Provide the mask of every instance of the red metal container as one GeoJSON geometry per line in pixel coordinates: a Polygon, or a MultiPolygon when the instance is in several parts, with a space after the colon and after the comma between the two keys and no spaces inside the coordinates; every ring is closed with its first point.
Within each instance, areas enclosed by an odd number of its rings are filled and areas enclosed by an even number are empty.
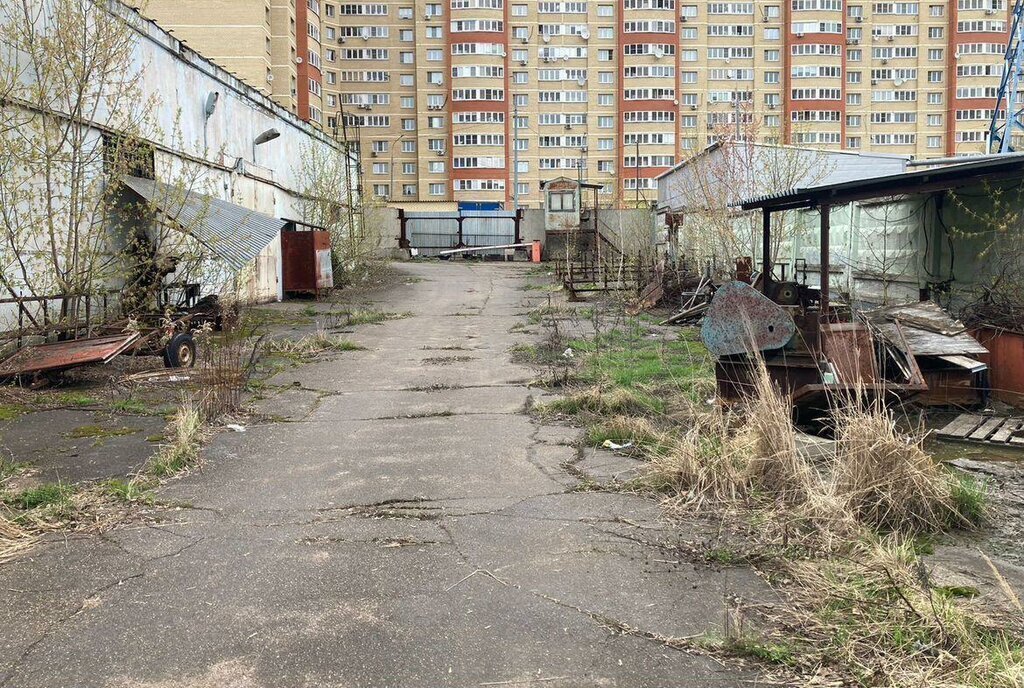
{"type": "MultiPolygon", "coordinates": [[[[1005,403],[1024,408],[1024,334],[1010,331],[990,328],[980,328],[971,333],[983,345],[990,350],[987,359],[990,370],[990,381],[992,396],[1005,403]]],[[[984,356],[977,357],[984,360],[984,356]]]]}
{"type": "Polygon", "coordinates": [[[282,268],[283,288],[284,292],[312,292],[333,287],[333,270],[331,256],[331,243],[330,234],[325,231],[286,231],[281,234],[282,250],[282,268]]]}

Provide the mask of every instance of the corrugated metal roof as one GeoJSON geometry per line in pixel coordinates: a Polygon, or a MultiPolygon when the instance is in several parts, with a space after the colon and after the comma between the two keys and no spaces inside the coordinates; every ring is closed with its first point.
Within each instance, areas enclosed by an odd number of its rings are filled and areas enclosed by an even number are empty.
{"type": "Polygon", "coordinates": [[[950,189],[974,183],[989,176],[995,179],[1002,177],[1024,174],[1024,156],[1011,154],[994,159],[987,157],[981,160],[931,168],[898,174],[880,175],[797,188],[743,200],[731,205],[747,210],[768,207],[776,207],[803,203],[810,204],[826,198],[833,202],[848,202],[853,198],[877,198],[918,192],[917,187],[927,185],[943,185],[950,189]]]}
{"type": "Polygon", "coordinates": [[[278,236],[287,221],[267,215],[209,196],[160,182],[126,175],[122,180],[124,184],[148,202],[155,206],[171,221],[193,236],[237,271],[243,269],[278,236]]]}
{"type": "Polygon", "coordinates": [[[713,199],[716,206],[737,207],[750,197],[759,196],[758,191],[790,191],[789,187],[800,188],[904,172],[909,158],[904,156],[761,144],[718,143],[710,146],[697,155],[657,177],[660,207],[673,212],[705,209],[702,205],[713,199]],[[726,157],[731,147],[744,146],[736,159],[726,157]]]}

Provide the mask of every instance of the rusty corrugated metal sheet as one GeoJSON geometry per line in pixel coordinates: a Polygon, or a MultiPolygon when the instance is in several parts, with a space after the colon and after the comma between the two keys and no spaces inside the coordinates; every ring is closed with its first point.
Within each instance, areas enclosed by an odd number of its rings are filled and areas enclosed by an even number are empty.
{"type": "Polygon", "coordinates": [[[125,334],[97,337],[24,347],[0,364],[0,377],[7,377],[32,373],[61,370],[91,363],[106,363],[135,344],[141,335],[137,333],[125,333],[125,334]]]}
{"type": "MultiPolygon", "coordinates": [[[[1024,406],[1024,334],[987,328],[980,328],[972,333],[989,351],[987,361],[989,365],[992,396],[1004,402],[1018,406],[1024,406]]],[[[977,358],[984,360],[985,356],[977,358]]]]}

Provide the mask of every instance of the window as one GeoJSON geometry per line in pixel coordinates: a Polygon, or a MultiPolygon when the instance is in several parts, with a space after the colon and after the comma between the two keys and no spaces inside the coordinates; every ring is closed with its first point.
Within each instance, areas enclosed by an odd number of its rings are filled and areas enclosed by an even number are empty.
{"type": "Polygon", "coordinates": [[[851,149],[859,149],[861,146],[861,141],[860,137],[847,137],[846,142],[846,148],[851,149]]]}
{"type": "Polygon", "coordinates": [[[445,183],[431,183],[428,188],[429,194],[437,196],[441,195],[445,195],[445,183]]]}
{"type": "Polygon", "coordinates": [[[520,182],[516,186],[516,191],[518,195],[529,195],[529,183],[520,182]]]}
{"type": "Polygon", "coordinates": [[[610,106],[614,105],[614,94],[606,93],[598,94],[598,106],[610,106]]]}
{"type": "Polygon", "coordinates": [[[528,84],[528,72],[514,72],[512,76],[513,76],[513,83],[518,84],[528,84]]]}
{"type": "Polygon", "coordinates": [[[942,104],[942,92],[933,92],[927,94],[927,104],[942,104]]]}
{"type": "Polygon", "coordinates": [[[928,35],[929,39],[942,39],[943,35],[943,27],[929,27],[928,31],[928,35]]]}
{"type": "Polygon", "coordinates": [[[402,173],[408,175],[412,175],[416,173],[416,163],[411,162],[407,162],[402,164],[402,173]]]}
{"type": "Polygon", "coordinates": [[[378,197],[385,198],[390,196],[390,184],[373,184],[373,196],[378,197]]]}
{"type": "Polygon", "coordinates": [[[523,17],[527,16],[528,12],[527,5],[523,4],[512,4],[511,7],[511,15],[518,17],[523,17]]]}
{"type": "Polygon", "coordinates": [[[861,126],[862,118],[860,115],[846,115],[846,123],[847,127],[854,128],[861,126]]]}
{"type": "Polygon", "coordinates": [[[399,33],[399,37],[400,41],[405,42],[414,42],[414,34],[413,30],[409,29],[402,29],[399,33]]]}
{"type": "Polygon", "coordinates": [[[408,52],[404,51],[400,53],[400,62],[403,64],[414,64],[414,52],[408,52]]]}
{"type": "Polygon", "coordinates": [[[766,71],[764,74],[764,82],[767,84],[776,84],[780,83],[780,72],[776,71],[766,71]]]}
{"type": "Polygon", "coordinates": [[[401,99],[401,107],[404,109],[411,109],[415,107],[415,98],[410,96],[408,97],[403,96],[401,99]]]}
{"type": "Polygon", "coordinates": [[[399,19],[413,19],[413,8],[409,7],[400,7],[398,10],[398,15],[399,19]]]}
{"type": "Polygon", "coordinates": [[[572,212],[576,210],[576,193],[571,192],[553,192],[548,194],[548,210],[552,212],[572,212]]]}
{"type": "Polygon", "coordinates": [[[614,39],[614,29],[610,27],[599,27],[597,37],[600,39],[608,39],[606,40],[614,39]]]}
{"type": "Polygon", "coordinates": [[[439,26],[427,26],[425,33],[425,37],[429,39],[443,39],[443,28],[439,26]]]}
{"type": "Polygon", "coordinates": [[[416,140],[402,140],[402,153],[416,153],[416,140]]]}
{"type": "Polygon", "coordinates": [[[598,116],[598,128],[614,128],[614,117],[610,116],[598,116]]]}
{"type": "Polygon", "coordinates": [[[603,72],[599,72],[599,84],[614,84],[614,72],[603,72]]]}
{"type": "Polygon", "coordinates": [[[598,61],[608,62],[613,60],[614,51],[610,49],[598,49],[598,61]]]}
{"type": "Polygon", "coordinates": [[[415,119],[411,118],[402,118],[402,129],[405,131],[414,131],[416,128],[416,123],[415,119]]]}
{"type": "Polygon", "coordinates": [[[936,49],[928,49],[928,59],[931,61],[943,61],[943,49],[940,48],[936,49]]]}
{"type": "Polygon", "coordinates": [[[941,5],[929,5],[929,15],[932,17],[940,17],[944,15],[944,7],[941,5]]]}
{"type": "Polygon", "coordinates": [[[858,72],[847,72],[847,83],[853,84],[857,84],[861,83],[861,72],[857,71],[858,72]]]}
{"type": "Polygon", "coordinates": [[[929,70],[928,73],[928,79],[927,79],[929,83],[941,83],[943,79],[942,80],[943,72],[940,70],[929,70]]]}
{"type": "Polygon", "coordinates": [[[942,144],[942,136],[927,136],[927,148],[940,148],[942,144]]]}
{"type": "Polygon", "coordinates": [[[846,104],[851,106],[862,105],[862,99],[861,94],[857,93],[851,93],[846,95],[846,104]]]}
{"type": "Polygon", "coordinates": [[[599,17],[610,17],[614,16],[614,7],[611,5],[599,5],[598,8],[598,13],[597,13],[599,17]]]}
{"type": "Polygon", "coordinates": [[[764,40],[780,40],[781,36],[781,30],[778,28],[764,28],[763,32],[763,36],[764,40]]]}
{"type": "Polygon", "coordinates": [[[765,50],[764,55],[765,61],[774,62],[780,61],[780,51],[776,49],[771,50],[765,50]]]}
{"type": "Polygon", "coordinates": [[[400,86],[414,86],[414,76],[411,74],[401,74],[400,77],[400,86]]]}
{"type": "Polygon", "coordinates": [[[426,51],[426,59],[429,61],[443,61],[444,58],[443,51],[439,49],[431,49],[426,51]]]}

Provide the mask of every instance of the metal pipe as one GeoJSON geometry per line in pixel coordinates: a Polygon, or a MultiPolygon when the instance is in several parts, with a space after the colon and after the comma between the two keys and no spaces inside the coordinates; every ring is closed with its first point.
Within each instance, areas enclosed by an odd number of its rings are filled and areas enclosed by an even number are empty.
{"type": "Polygon", "coordinates": [[[762,293],[769,297],[771,291],[772,271],[771,242],[771,211],[765,207],[762,211],[762,293]]]}
{"type": "Polygon", "coordinates": [[[823,203],[820,207],[820,276],[820,320],[827,323],[829,316],[829,292],[830,270],[830,216],[831,206],[823,203]]]}
{"type": "Polygon", "coordinates": [[[907,167],[919,167],[974,162],[989,160],[1013,158],[1014,157],[1024,157],[1024,152],[1017,152],[1013,153],[973,155],[967,156],[956,156],[939,158],[919,159],[910,160],[906,162],[907,167]]]}

